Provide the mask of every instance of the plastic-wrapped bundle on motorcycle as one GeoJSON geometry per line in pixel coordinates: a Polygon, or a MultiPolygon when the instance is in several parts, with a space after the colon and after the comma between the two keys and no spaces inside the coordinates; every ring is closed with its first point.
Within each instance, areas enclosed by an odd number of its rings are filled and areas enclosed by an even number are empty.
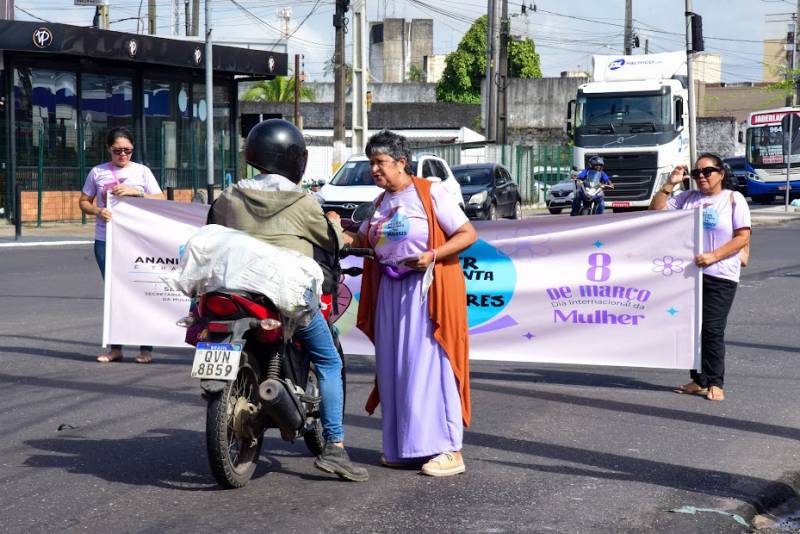
{"type": "Polygon", "coordinates": [[[240,231],[217,225],[208,225],[199,229],[188,241],[181,256],[180,270],[170,277],[161,277],[171,289],[176,289],[191,297],[222,289],[254,292],[268,297],[286,318],[297,321],[300,325],[307,324],[312,312],[319,308],[323,276],[321,269],[313,259],[298,252],[268,244],[240,231]]]}

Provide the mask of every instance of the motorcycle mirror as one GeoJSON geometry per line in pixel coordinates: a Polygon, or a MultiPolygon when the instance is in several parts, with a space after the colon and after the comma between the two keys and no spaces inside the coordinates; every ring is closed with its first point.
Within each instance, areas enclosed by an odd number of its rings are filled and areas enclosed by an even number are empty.
{"type": "Polygon", "coordinates": [[[374,212],[375,208],[372,202],[366,202],[358,205],[351,216],[351,220],[355,223],[360,223],[365,220],[371,218],[374,212]]]}

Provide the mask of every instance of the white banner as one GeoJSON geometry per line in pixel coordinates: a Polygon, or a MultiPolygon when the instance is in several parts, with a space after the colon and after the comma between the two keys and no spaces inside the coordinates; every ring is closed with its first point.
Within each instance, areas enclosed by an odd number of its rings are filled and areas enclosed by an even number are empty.
{"type": "MultiPolygon", "coordinates": [[[[547,216],[521,220],[475,223],[480,239],[460,256],[466,280],[471,359],[686,369],[699,367],[702,272],[692,263],[702,244],[702,225],[696,209],[583,217],[547,216]]],[[[189,302],[182,294],[167,290],[158,277],[179,267],[180,248],[206,219],[207,205],[112,197],[114,217],[108,235],[104,344],[183,346],[184,330],[174,323],[188,312],[189,302]]],[[[374,354],[372,344],[355,326],[360,286],[360,277],[346,279],[339,289],[337,325],[346,354],[374,354]]],[[[346,258],[344,266],[358,265],[360,258],[346,258]]]]}
{"type": "MultiPolygon", "coordinates": [[[[701,291],[702,273],[692,262],[702,243],[699,212],[678,210],[583,217],[538,217],[517,221],[476,223],[479,240],[461,255],[461,264],[466,278],[471,359],[509,361],[686,369],[699,368],[701,291]]],[[[361,279],[348,279],[339,299],[341,317],[337,321],[345,352],[353,354],[374,354],[370,341],[354,327],[361,279]]],[[[361,261],[346,259],[348,266],[361,261]]]]}
{"type": "Polygon", "coordinates": [[[111,196],[109,204],[113,214],[112,222],[107,227],[103,344],[148,345],[167,347],[184,347],[185,329],[177,326],[176,320],[186,315],[189,309],[189,299],[180,292],[168,290],[159,277],[178,269],[181,248],[198,228],[206,223],[208,205],[126,197],[111,196]]]}

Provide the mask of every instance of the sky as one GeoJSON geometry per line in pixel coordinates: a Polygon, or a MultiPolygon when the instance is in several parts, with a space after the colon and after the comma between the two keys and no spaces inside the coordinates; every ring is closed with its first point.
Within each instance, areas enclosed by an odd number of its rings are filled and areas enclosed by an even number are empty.
{"type": "MultiPolygon", "coordinates": [[[[540,57],[543,76],[558,76],[563,70],[590,70],[592,54],[618,54],[622,52],[625,0],[508,0],[513,33],[533,39],[540,57]],[[521,15],[522,2],[537,7],[526,16],[521,15]]],[[[325,62],[333,55],[334,30],[332,26],[334,0],[210,0],[212,9],[213,38],[217,40],[234,39],[276,40],[281,37],[278,10],[290,5],[292,12],[289,27],[288,51],[291,56],[296,53],[303,54],[306,80],[315,81],[329,80],[323,72],[325,62]]],[[[783,37],[796,4],[795,0],[693,0],[693,10],[703,17],[706,51],[719,53],[722,58],[722,80],[726,82],[760,81],[762,77],[762,39],[783,37]]],[[[487,12],[487,0],[367,0],[369,21],[386,17],[429,18],[434,19],[434,54],[446,54],[454,50],[474,19],[487,12]]],[[[634,54],[643,54],[646,38],[651,52],[683,50],[685,26],[684,18],[685,0],[633,0],[633,27],[640,40],[641,49],[634,49],[634,54]]],[[[40,20],[85,26],[91,25],[94,7],[75,7],[73,0],[15,0],[17,20],[40,20]]],[[[110,0],[111,29],[133,33],[145,31],[148,0],[110,0]]],[[[169,36],[171,0],[157,0],[157,30],[159,35],[169,36]]],[[[176,0],[182,12],[183,0],[176,0]]],[[[348,34],[347,43],[349,57],[350,40],[348,34]]]]}

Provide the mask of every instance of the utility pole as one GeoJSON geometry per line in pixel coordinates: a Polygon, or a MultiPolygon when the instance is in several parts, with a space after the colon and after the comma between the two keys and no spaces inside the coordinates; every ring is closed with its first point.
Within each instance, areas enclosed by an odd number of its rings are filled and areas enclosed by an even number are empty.
{"type": "Polygon", "coordinates": [[[353,49],[352,58],[353,63],[352,86],[352,107],[351,111],[352,125],[351,147],[354,154],[362,153],[366,145],[368,130],[367,103],[367,78],[368,74],[367,45],[368,34],[367,29],[367,0],[355,0],[353,4],[353,28],[352,45],[353,49]]]}
{"type": "Polygon", "coordinates": [[[207,201],[209,205],[214,201],[214,139],[213,120],[214,116],[213,95],[213,60],[211,9],[211,4],[212,0],[205,0],[205,22],[206,28],[205,51],[205,73],[206,113],[206,140],[207,192],[208,196],[207,201]]]}
{"type": "Polygon", "coordinates": [[[487,11],[488,20],[487,31],[487,48],[486,79],[484,99],[486,103],[485,124],[485,134],[487,141],[494,141],[496,138],[496,101],[495,97],[496,93],[495,76],[495,23],[496,7],[495,0],[488,0],[487,11]]]}
{"type": "Polygon", "coordinates": [[[156,20],[157,16],[156,11],[156,0],[148,0],[148,35],[156,35],[156,20]]]}
{"type": "Polygon", "coordinates": [[[107,3],[106,3],[96,6],[95,15],[93,21],[93,26],[98,29],[107,30],[109,29],[109,7],[107,3]]]}
{"type": "Polygon", "coordinates": [[[336,168],[344,162],[345,134],[345,84],[346,80],[344,47],[345,41],[346,13],[349,7],[350,0],[336,0],[336,5],[333,23],[335,29],[334,76],[334,125],[333,148],[333,163],[336,168]]]}
{"type": "Polygon", "coordinates": [[[173,37],[177,37],[179,34],[179,13],[178,0],[171,0],[171,33],[173,37]]]}
{"type": "Polygon", "coordinates": [[[508,16],[508,0],[502,0],[502,12],[500,22],[500,31],[499,54],[497,82],[497,128],[496,132],[497,144],[503,145],[507,144],[507,135],[508,131],[507,116],[507,97],[508,75],[508,49],[510,34],[510,22],[508,16]]]}
{"type": "Polygon", "coordinates": [[[692,12],[692,0],[685,0],[686,34],[688,97],[689,127],[689,137],[690,165],[694,164],[697,155],[696,144],[696,101],[694,77],[693,64],[693,54],[698,51],[702,51],[702,45],[698,49],[695,45],[702,41],[702,28],[701,24],[695,24],[694,21],[697,16],[692,12]],[[695,35],[695,28],[699,31],[701,35],[695,35]]]}
{"type": "Polygon", "coordinates": [[[632,55],[633,34],[632,29],[632,0],[625,0],[625,14],[624,37],[624,55],[632,55]]]}
{"type": "Polygon", "coordinates": [[[200,0],[193,0],[192,7],[192,31],[191,36],[199,36],[199,32],[200,28],[199,24],[200,12],[200,0]]]}
{"type": "Polygon", "coordinates": [[[191,16],[190,5],[189,0],[184,0],[184,5],[185,31],[185,35],[187,36],[191,35],[191,16]]]}
{"type": "Polygon", "coordinates": [[[300,71],[300,55],[295,53],[294,82],[294,122],[296,127],[302,130],[302,119],[300,111],[300,100],[302,79],[300,71]]]}
{"type": "MultiPolygon", "coordinates": [[[[797,27],[798,17],[799,12],[792,14],[792,20],[791,27],[792,33],[791,54],[791,68],[790,75],[793,86],[788,105],[794,107],[796,102],[795,98],[796,94],[796,80],[795,71],[796,67],[797,37],[797,27]]],[[[786,158],[785,211],[788,212],[790,193],[790,174],[792,158],[793,138],[794,128],[793,124],[794,116],[794,110],[789,114],[788,127],[788,149],[786,158]]],[[[798,7],[800,7],[800,0],[798,0],[798,7]]]]}
{"type": "Polygon", "coordinates": [[[644,50],[645,55],[649,54],[649,39],[645,39],[645,52],[644,50]]]}

